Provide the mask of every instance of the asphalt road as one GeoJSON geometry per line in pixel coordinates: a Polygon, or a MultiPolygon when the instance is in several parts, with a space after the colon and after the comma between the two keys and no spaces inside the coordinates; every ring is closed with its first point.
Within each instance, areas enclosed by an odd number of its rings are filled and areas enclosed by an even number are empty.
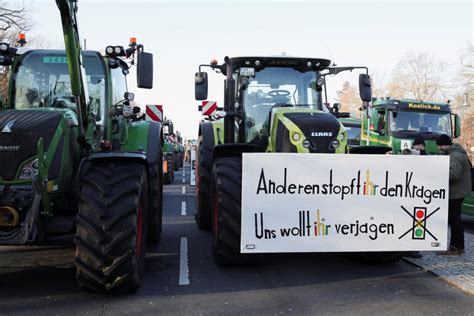
{"type": "MultiPolygon", "coordinates": [[[[237,267],[220,267],[214,263],[210,250],[211,238],[210,233],[199,230],[194,222],[194,197],[192,188],[183,184],[183,172],[179,171],[174,184],[165,187],[163,236],[159,245],[150,247],[147,257],[144,285],[134,294],[122,296],[109,296],[85,292],[78,289],[74,281],[73,248],[0,247],[0,314],[70,315],[170,314],[391,314],[474,314],[474,298],[447,284],[438,278],[403,261],[389,265],[369,265],[356,262],[341,254],[299,254],[267,256],[263,263],[257,266],[237,267]]],[[[190,179],[187,171],[185,178],[190,179]]]]}

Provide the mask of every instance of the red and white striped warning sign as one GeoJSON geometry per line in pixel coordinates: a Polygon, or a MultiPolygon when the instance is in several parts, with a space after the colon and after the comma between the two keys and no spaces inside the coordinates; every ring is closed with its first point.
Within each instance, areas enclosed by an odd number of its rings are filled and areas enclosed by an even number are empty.
{"type": "Polygon", "coordinates": [[[162,122],[163,118],[163,106],[161,105],[146,105],[146,120],[151,121],[162,122]]]}
{"type": "Polygon", "coordinates": [[[217,102],[215,101],[203,101],[202,104],[202,114],[207,116],[212,115],[214,115],[217,110],[217,102]]]}

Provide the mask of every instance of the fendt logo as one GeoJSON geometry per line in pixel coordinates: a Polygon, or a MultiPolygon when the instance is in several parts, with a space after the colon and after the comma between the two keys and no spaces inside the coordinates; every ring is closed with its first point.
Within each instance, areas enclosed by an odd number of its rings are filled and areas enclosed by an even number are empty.
{"type": "Polygon", "coordinates": [[[0,145],[0,152],[10,152],[19,151],[20,147],[21,146],[14,146],[16,145],[10,146],[8,146],[0,145]]]}
{"type": "Polygon", "coordinates": [[[2,130],[2,133],[12,133],[11,127],[12,128],[15,122],[15,120],[12,120],[8,122],[7,123],[2,130]]]}
{"type": "Polygon", "coordinates": [[[331,132],[318,132],[314,131],[316,132],[311,132],[311,136],[314,137],[332,137],[333,135],[333,133],[331,132]]]}

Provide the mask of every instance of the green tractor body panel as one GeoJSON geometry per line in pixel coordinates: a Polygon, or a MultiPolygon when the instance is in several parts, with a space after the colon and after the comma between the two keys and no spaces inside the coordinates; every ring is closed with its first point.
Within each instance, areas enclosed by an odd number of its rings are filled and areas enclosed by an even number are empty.
{"type": "Polygon", "coordinates": [[[474,216],[474,191],[469,197],[465,198],[463,205],[462,212],[462,213],[467,215],[474,216]]]}
{"type": "Polygon", "coordinates": [[[148,152],[148,140],[149,130],[150,124],[145,121],[140,121],[136,122],[132,122],[128,127],[127,132],[121,143],[121,150],[129,152],[148,152]]]}

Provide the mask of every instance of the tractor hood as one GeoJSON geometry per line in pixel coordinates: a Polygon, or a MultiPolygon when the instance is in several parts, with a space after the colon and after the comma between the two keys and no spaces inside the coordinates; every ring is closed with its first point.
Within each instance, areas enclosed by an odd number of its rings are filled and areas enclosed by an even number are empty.
{"type": "Polygon", "coordinates": [[[322,153],[344,153],[347,142],[346,131],[340,122],[331,114],[311,109],[287,108],[274,109],[273,115],[274,119],[273,124],[275,131],[275,151],[280,152],[299,152],[322,153]]]}
{"type": "Polygon", "coordinates": [[[10,181],[14,180],[21,165],[30,159],[37,155],[37,145],[40,138],[43,138],[45,151],[47,151],[54,135],[57,127],[63,116],[60,112],[52,111],[30,110],[12,110],[0,112],[0,178],[6,181],[10,181]]]}

